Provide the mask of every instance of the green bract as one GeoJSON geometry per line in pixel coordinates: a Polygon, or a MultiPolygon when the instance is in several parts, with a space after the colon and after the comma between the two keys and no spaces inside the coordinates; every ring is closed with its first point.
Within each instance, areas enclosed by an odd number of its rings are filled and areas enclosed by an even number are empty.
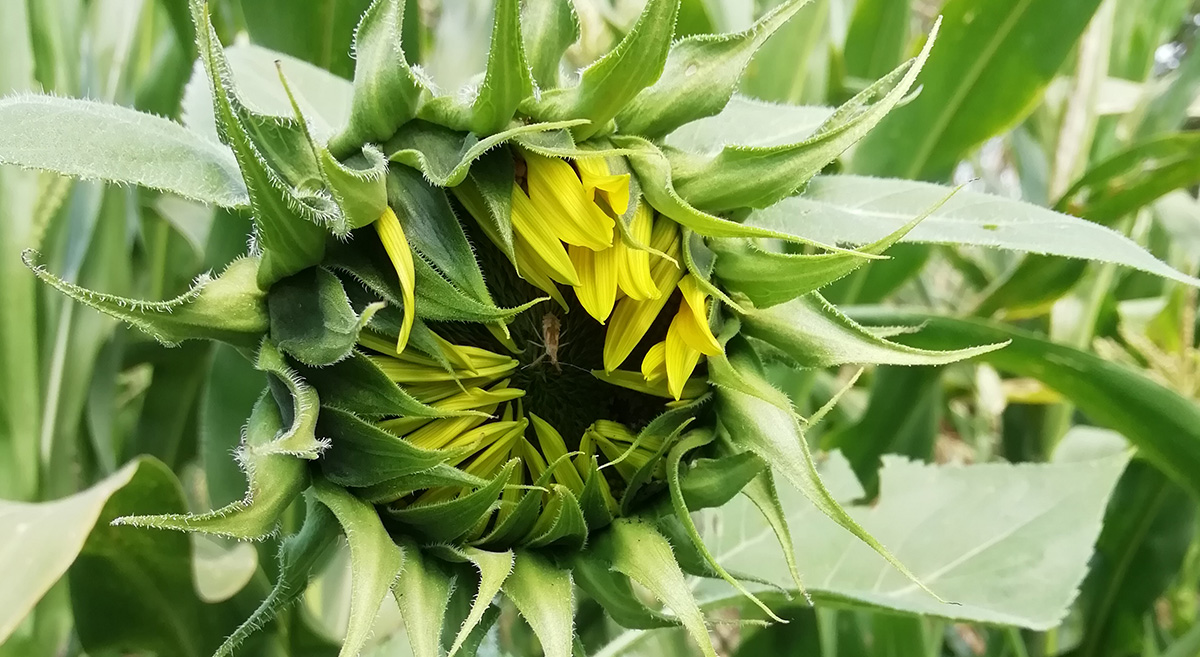
{"type": "MultiPolygon", "coordinates": [[[[275,589],[217,653],[231,655],[245,638],[297,598],[340,532],[348,539],[354,596],[343,656],[360,653],[382,599],[395,593],[415,655],[471,654],[496,616],[495,597],[512,602],[552,657],[571,656],[574,584],[624,626],[646,629],[681,625],[707,655],[716,655],[687,576],[722,579],[774,616],[706,547],[690,513],[745,494],[766,517],[802,590],[775,484],[776,473],[920,587],[924,585],[843,510],[818,477],[798,413],[769,376],[773,360],[804,369],[846,364],[943,364],[995,351],[1003,342],[944,352],[906,346],[852,320],[820,296],[820,289],[878,258],[899,239],[920,238],[921,222],[956,222],[955,190],[893,181],[849,179],[859,189],[909,203],[891,211],[838,196],[838,178],[815,178],[910,93],[937,37],[937,23],[919,54],[832,111],[776,107],[734,96],[742,73],[759,47],[806,4],[788,0],[744,32],[673,39],[679,0],[648,0],[640,17],[609,52],[574,74],[563,54],[578,37],[578,22],[566,0],[496,0],[486,70],[461,89],[439,89],[404,48],[405,0],[373,1],[356,29],[354,84],[316,72],[281,80],[268,109],[245,100],[202,0],[191,0],[197,49],[205,74],[188,92],[207,103],[187,127],[115,106],[38,95],[0,99],[0,119],[18,128],[56,111],[59,127],[0,138],[0,162],[147,187],[248,213],[256,228],[248,254],[172,301],[143,302],[91,292],[46,272],[30,252],[25,261],[47,284],[172,346],[192,338],[234,345],[270,382],[249,416],[237,457],[250,483],[244,499],[208,513],[122,517],[115,523],[261,540],[277,532],[284,512],[304,498],[304,526],[282,542],[275,589]],[[651,609],[635,583],[668,610],[651,609]],[[215,134],[206,134],[208,100],[215,134]]],[[[956,240],[1026,249],[1128,264],[1194,284],[1110,230],[1006,201],[1003,210],[1032,220],[959,226],[956,240]],[[1035,222],[1100,236],[1087,245],[1037,240],[1035,222]]]]}

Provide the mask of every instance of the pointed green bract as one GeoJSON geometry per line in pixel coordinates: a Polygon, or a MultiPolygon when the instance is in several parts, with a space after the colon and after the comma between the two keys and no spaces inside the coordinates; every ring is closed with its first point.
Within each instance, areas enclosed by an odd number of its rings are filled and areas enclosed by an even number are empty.
{"type": "Polygon", "coordinates": [[[348,357],[356,344],[359,334],[372,316],[385,305],[378,303],[367,306],[360,315],[355,313],[339,279],[327,270],[320,268],[310,268],[276,283],[272,288],[268,303],[271,320],[271,337],[280,350],[304,364],[312,366],[330,365],[348,357]]]}
{"type": "Polygon", "coordinates": [[[778,496],[773,473],[769,469],[762,472],[740,491],[752,502],[769,525],[775,535],[787,565],[788,570],[798,590],[808,599],[808,594],[802,582],[796,561],[794,545],[785,513],[778,496]]]}
{"type": "Polygon", "coordinates": [[[579,25],[572,3],[558,0],[526,0],[523,4],[521,15],[522,34],[527,58],[533,78],[540,89],[546,90],[558,87],[560,66],[565,50],[579,38],[579,25]]]}
{"type": "Polygon", "coordinates": [[[369,638],[376,614],[401,570],[406,557],[388,534],[374,508],[351,495],[343,489],[318,477],[312,482],[315,498],[331,510],[341,526],[350,549],[351,559],[351,599],[348,628],[338,657],[357,657],[369,638]]]}
{"type": "Polygon", "coordinates": [[[221,139],[231,147],[247,187],[257,237],[262,253],[257,278],[260,287],[266,289],[277,280],[321,261],[327,232],[318,224],[320,212],[312,207],[312,199],[301,197],[270,167],[243,119],[251,114],[241,106],[233,89],[223,51],[209,19],[207,3],[202,0],[191,0],[193,18],[197,26],[198,49],[211,83],[216,121],[221,139]]]}
{"type": "Polygon", "coordinates": [[[284,386],[276,398],[285,417],[292,416],[291,425],[270,442],[253,447],[257,454],[286,454],[309,460],[316,459],[328,445],[328,440],[317,438],[315,433],[320,402],[317,392],[294,371],[287,364],[282,354],[274,344],[264,339],[259,351],[255,367],[274,376],[274,381],[284,386]]]}
{"type": "Polygon", "coordinates": [[[398,522],[405,525],[416,534],[434,543],[452,541],[458,539],[475,527],[490,514],[519,461],[513,459],[486,485],[449,501],[424,504],[415,504],[402,508],[388,508],[387,513],[398,522]]]}
{"type": "Polygon", "coordinates": [[[56,277],[39,264],[36,252],[26,251],[23,255],[24,262],[41,280],[82,304],[114,317],[127,323],[166,345],[173,346],[190,339],[216,340],[242,347],[251,347],[257,344],[269,328],[266,295],[256,284],[259,261],[253,258],[243,258],[234,262],[218,277],[201,276],[188,292],[168,301],[140,301],[92,291],[56,277]]]}
{"type": "Polygon", "coordinates": [[[786,354],[800,366],[811,368],[850,364],[935,365],[952,363],[1002,348],[1005,342],[947,351],[920,349],[893,342],[877,336],[848,318],[814,291],[806,296],[766,309],[749,310],[741,317],[745,333],[771,345],[786,354]]]}
{"type": "Polygon", "coordinates": [[[358,351],[352,351],[348,357],[336,363],[322,367],[308,367],[300,366],[299,371],[304,379],[317,390],[323,405],[364,417],[377,418],[388,416],[423,417],[435,418],[469,414],[464,412],[445,412],[420,402],[393,382],[369,357],[358,351]]]}
{"type": "Polygon", "coordinates": [[[344,486],[357,487],[373,486],[403,476],[424,472],[448,460],[452,454],[423,450],[403,439],[358,418],[352,414],[326,407],[320,414],[319,432],[330,439],[330,447],[319,461],[325,476],[330,482],[344,486]]]}
{"type": "Polygon", "coordinates": [[[547,91],[523,108],[538,120],[553,121],[582,118],[591,123],[574,129],[575,135],[582,140],[603,131],[624,105],[661,76],[668,54],[680,0],[648,0],[641,16],[617,46],[583,71],[577,85],[547,91]]]}
{"type": "Polygon", "coordinates": [[[651,629],[671,627],[679,624],[677,620],[651,608],[641,601],[631,585],[628,576],[611,569],[608,563],[601,563],[589,557],[579,557],[572,563],[575,583],[597,601],[612,618],[620,625],[631,629],[651,629]]]}
{"type": "Polygon", "coordinates": [[[726,147],[716,157],[708,158],[692,156],[674,158],[672,162],[677,190],[680,196],[696,207],[711,213],[745,207],[762,208],[793,194],[850,146],[867,134],[904,96],[912,86],[936,39],[939,23],[935,23],[921,52],[915,57],[853,98],[835,112],[813,137],[794,144],[771,147],[726,147]]]}
{"type": "Polygon", "coordinates": [[[360,154],[349,158],[344,162],[339,161],[324,147],[314,144],[318,157],[318,161],[326,185],[334,201],[340,209],[339,225],[331,227],[337,235],[344,235],[351,230],[366,226],[378,219],[384,212],[387,202],[386,188],[387,160],[378,148],[370,144],[365,145],[360,154]]]}
{"type": "Polygon", "coordinates": [[[531,627],[541,643],[542,649],[546,657],[571,657],[573,632],[573,595],[570,575],[536,552],[520,550],[515,553],[513,570],[504,583],[502,589],[531,627]]]}
{"type": "Polygon", "coordinates": [[[401,125],[415,116],[418,104],[427,92],[406,59],[402,44],[405,0],[375,0],[364,14],[355,32],[354,47],[355,60],[354,91],[349,125],[330,142],[330,149],[335,156],[350,155],[365,143],[381,143],[389,139],[401,125]]]}
{"type": "Polygon", "coordinates": [[[169,120],[123,107],[79,99],[21,94],[0,99],[0,163],[53,172],[82,179],[136,185],[167,192],[204,203],[227,207],[245,207],[250,201],[236,161],[227,149],[169,120]],[[45,120],[52,113],[54,120],[45,120]]]}
{"type": "Polygon", "coordinates": [[[810,0],[786,0],[749,28],[736,34],[691,36],[672,45],[662,74],[656,83],[635,96],[616,116],[617,126],[622,133],[658,138],[691,121],[718,114],[730,100],[747,65],[761,45],[799,11],[810,0]]]}
{"type": "Polygon", "coordinates": [[[439,657],[441,653],[441,637],[454,580],[436,560],[425,555],[416,543],[409,539],[401,539],[399,544],[405,556],[403,569],[393,585],[393,590],[401,612],[413,657],[439,657]]]}
{"type": "Polygon", "coordinates": [[[275,618],[285,609],[299,599],[306,589],[309,579],[327,557],[331,554],[338,536],[337,521],[327,508],[315,502],[310,495],[307,500],[304,523],[299,532],[290,536],[282,542],[279,552],[279,566],[277,580],[271,591],[251,616],[228,637],[212,657],[230,657],[249,636],[275,618]]]}
{"type": "Polygon", "coordinates": [[[489,608],[494,597],[499,594],[504,583],[512,571],[514,563],[514,554],[510,551],[492,552],[470,547],[460,548],[444,548],[457,560],[467,560],[479,570],[480,583],[470,610],[446,656],[453,657],[467,641],[469,636],[480,624],[489,608]]]}
{"type": "Polygon", "coordinates": [[[472,106],[471,131],[479,135],[489,135],[500,131],[510,122],[520,103],[533,93],[533,83],[522,40],[519,1],[515,0],[497,0],[494,4],[494,23],[485,78],[472,106]]]}
{"type": "Polygon", "coordinates": [[[833,497],[821,481],[790,401],[757,373],[752,358],[744,358],[736,352],[729,358],[717,357],[710,360],[710,376],[718,387],[717,404],[722,426],[736,445],[754,452],[776,468],[822,512],[869,546],[911,580],[940,601],[938,596],[926,588],[906,566],[855,521],[833,497]]]}
{"type": "Polygon", "coordinates": [[[280,517],[288,506],[309,484],[306,462],[286,454],[258,454],[255,449],[271,443],[283,429],[283,420],[278,407],[268,394],[264,393],[255,406],[248,423],[238,457],[247,476],[248,486],[245,498],[220,509],[199,515],[181,514],[124,517],[114,520],[114,524],[192,532],[200,532],[244,540],[258,540],[273,534],[280,517]]]}
{"type": "Polygon", "coordinates": [[[515,170],[512,155],[507,148],[499,148],[482,157],[478,165],[473,167],[463,182],[451,190],[456,198],[476,221],[491,241],[499,247],[514,266],[517,262],[515,251],[511,213],[512,188],[515,178],[515,170]]]}
{"type": "Polygon", "coordinates": [[[626,575],[644,587],[674,612],[702,653],[708,657],[717,657],[708,633],[703,615],[673,554],[671,546],[648,522],[631,519],[619,519],[614,522],[610,530],[601,537],[604,546],[596,548],[606,555],[613,569],[626,575]]]}

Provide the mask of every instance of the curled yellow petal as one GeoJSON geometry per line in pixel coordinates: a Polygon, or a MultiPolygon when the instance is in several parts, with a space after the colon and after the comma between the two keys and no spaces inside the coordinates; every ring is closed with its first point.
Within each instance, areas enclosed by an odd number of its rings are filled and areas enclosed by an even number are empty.
{"type": "Polygon", "coordinates": [[[545,268],[548,276],[570,285],[578,285],[578,277],[564,246],[554,232],[552,223],[535,208],[530,199],[519,186],[514,185],[512,195],[512,220],[514,229],[519,239],[515,244],[518,261],[524,270],[541,263],[545,268]],[[523,260],[520,242],[525,242],[528,249],[523,260]],[[529,251],[537,256],[536,263],[529,257],[529,251]]]}
{"type": "Polygon", "coordinates": [[[545,157],[525,151],[524,155],[528,169],[528,197],[544,222],[554,231],[558,238],[567,243],[598,250],[612,246],[614,220],[606,214],[588,197],[578,176],[570,164],[558,159],[545,157]]]}
{"type": "MultiPolygon", "coordinates": [[[[637,300],[647,300],[655,297],[658,292],[650,273],[650,253],[644,250],[632,248],[618,238],[614,244],[614,249],[617,253],[618,271],[618,287],[628,296],[637,300]]],[[[653,226],[653,213],[648,204],[641,202],[638,206],[629,225],[630,236],[639,244],[646,245],[651,241],[653,226]]]]}
{"type": "Polygon", "coordinates": [[[648,383],[654,383],[666,377],[667,373],[666,366],[666,342],[662,341],[652,346],[643,359],[641,369],[643,376],[648,383]]]}
{"type": "Polygon", "coordinates": [[[681,399],[685,385],[698,364],[701,353],[690,346],[681,334],[680,325],[690,323],[687,315],[681,312],[677,314],[668,330],[665,342],[665,360],[667,376],[668,389],[675,401],[681,399]]]}
{"type": "Polygon", "coordinates": [[[688,274],[681,279],[678,285],[682,299],[677,320],[683,319],[679,329],[681,338],[694,349],[708,356],[715,356],[723,350],[710,329],[708,318],[708,297],[692,274],[688,274]]]}
{"type": "Polygon", "coordinates": [[[551,270],[523,238],[517,236],[514,240],[514,249],[517,259],[517,272],[520,277],[535,287],[544,291],[566,311],[570,308],[557,285],[551,270]]]}
{"type": "Polygon", "coordinates": [[[400,353],[404,351],[415,319],[415,269],[411,250],[399,220],[391,208],[387,207],[374,225],[382,243],[397,273],[402,293],[403,316],[395,352],[400,353]]]}
{"type": "Polygon", "coordinates": [[[623,215],[628,208],[630,199],[629,174],[613,174],[604,158],[598,157],[576,159],[575,164],[584,189],[590,199],[594,199],[597,194],[602,195],[613,211],[619,215],[623,215]]]}
{"type": "Polygon", "coordinates": [[[612,311],[616,300],[618,267],[616,247],[597,251],[572,245],[567,249],[580,279],[580,284],[575,287],[575,293],[585,311],[601,323],[605,323],[612,311]]]}
{"type": "MultiPolygon", "coordinates": [[[[638,300],[631,297],[622,298],[616,305],[607,328],[603,353],[604,370],[611,372],[621,365],[641,340],[665,305],[671,293],[683,274],[676,264],[667,259],[657,259],[651,267],[651,277],[658,293],[657,297],[645,300],[638,300]]],[[[674,257],[680,253],[680,233],[677,225],[668,220],[659,220],[655,225],[651,240],[652,247],[674,257]]]]}

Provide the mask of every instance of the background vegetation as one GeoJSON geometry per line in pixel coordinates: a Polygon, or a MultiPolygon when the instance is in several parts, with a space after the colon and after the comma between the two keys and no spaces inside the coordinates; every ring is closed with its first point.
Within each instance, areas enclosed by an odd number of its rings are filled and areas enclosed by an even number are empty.
{"type": "MultiPolygon", "coordinates": [[[[814,0],[754,57],[741,91],[748,98],[805,106],[836,106],[916,52],[937,15],[943,16],[940,38],[918,81],[923,87],[835,165],[840,173],[965,184],[963,209],[932,216],[882,260],[838,282],[825,295],[866,325],[926,325],[914,346],[946,348],[1012,339],[1010,347],[952,367],[878,367],[866,372],[808,438],[827,454],[823,477],[841,501],[872,501],[857,517],[905,562],[928,574],[926,582],[956,606],[935,603],[823,520],[803,499],[784,500],[797,544],[796,559],[817,603],[778,596],[778,609],[791,623],[760,628],[724,587],[697,582],[725,655],[1036,655],[1182,657],[1200,654],[1200,548],[1196,524],[1200,476],[1200,355],[1197,345],[1197,289],[1132,269],[1119,249],[1092,263],[1021,254],[1025,251],[1071,252],[1048,217],[968,195],[975,190],[1021,199],[1121,231],[1182,273],[1200,272],[1200,136],[1193,131],[1200,67],[1197,5],[1185,0],[814,0]],[[1008,228],[1041,224],[1023,244],[1008,228]],[[1126,466],[1126,440],[1138,450],[1126,466]]],[[[204,655],[262,599],[274,574],[276,541],[253,545],[109,528],[107,522],[149,497],[183,508],[206,509],[241,497],[245,481],[230,456],[264,377],[228,348],[189,343],[170,350],[38,284],[18,258],[22,248],[38,248],[51,271],[88,288],[148,299],[167,299],[244,251],[250,224],[246,217],[160,194],[2,167],[0,171],[0,499],[0,576],[0,656],[105,655],[131,643],[158,655],[204,655]]],[[[0,94],[37,90],[114,102],[182,120],[199,106],[185,94],[196,56],[186,2],[171,0],[9,0],[0,4],[0,94]]],[[[261,45],[348,78],[353,71],[349,39],[366,0],[214,0],[216,25],[234,60],[262,61],[261,45]]],[[[451,89],[483,67],[491,15],[488,0],[414,3],[407,43],[420,43],[420,59],[434,80],[451,89]]],[[[853,186],[857,211],[837,205],[839,178],[819,178],[790,208],[811,217],[814,239],[847,240],[888,214],[919,215],[940,196],[876,181],[853,186]]],[[[282,655],[331,655],[345,623],[349,582],[343,556],[319,578],[278,638],[282,655]]],[[[784,582],[788,564],[765,549],[769,530],[738,502],[700,518],[729,569],[784,582]]],[[[595,609],[582,608],[578,620],[582,642],[593,654],[692,654],[681,632],[622,632],[595,609]]],[[[575,0],[584,36],[570,54],[582,66],[607,49],[637,17],[638,0],[575,0]]],[[[685,0],[677,35],[743,29],[773,4],[768,0],[685,0]]],[[[831,369],[779,372],[802,413],[818,409],[856,373],[831,369]]],[[[536,644],[515,615],[506,611],[482,654],[527,654],[536,644]]],[[[407,652],[395,610],[384,608],[371,655],[383,657],[407,652]]],[[[772,126],[780,138],[812,129],[826,114],[810,108],[772,126]]],[[[728,128],[762,125],[753,103],[735,99],[728,128]]]]}

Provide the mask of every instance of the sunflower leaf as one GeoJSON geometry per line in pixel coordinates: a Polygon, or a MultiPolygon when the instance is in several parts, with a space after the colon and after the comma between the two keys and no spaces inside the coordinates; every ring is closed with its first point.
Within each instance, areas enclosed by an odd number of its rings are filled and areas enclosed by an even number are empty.
{"type": "Polygon", "coordinates": [[[355,57],[354,90],[349,125],[329,143],[333,155],[342,156],[353,153],[364,143],[381,143],[391,138],[398,128],[416,115],[417,107],[427,91],[407,62],[403,48],[405,0],[375,0],[364,14],[356,30],[353,50],[355,57]]]}
{"type": "Polygon", "coordinates": [[[212,339],[243,347],[255,347],[270,326],[265,293],[256,284],[259,261],[253,257],[234,261],[217,279],[202,275],[188,292],[168,301],[140,301],[92,291],[56,277],[39,264],[35,251],[25,251],[23,261],[41,280],[80,303],[121,320],[149,335],[169,347],[190,339],[212,339]]]}
{"type": "Polygon", "coordinates": [[[245,540],[259,540],[273,533],[282,514],[297,496],[307,487],[309,479],[305,462],[287,454],[259,454],[255,450],[272,442],[283,430],[283,420],[279,409],[269,394],[264,394],[255,406],[247,425],[242,445],[238,449],[239,458],[247,475],[248,486],[245,498],[219,509],[202,514],[171,514],[152,516],[129,516],[115,519],[114,524],[192,532],[200,532],[245,540]]]}
{"type": "Polygon", "coordinates": [[[454,581],[438,560],[425,555],[415,542],[406,537],[401,539],[399,545],[405,556],[403,569],[393,585],[393,591],[398,602],[411,648],[414,657],[439,657],[441,653],[441,637],[454,581]]]}
{"type": "Polygon", "coordinates": [[[369,638],[377,612],[400,572],[405,560],[405,554],[394,542],[383,525],[374,507],[359,500],[345,490],[318,477],[313,480],[313,490],[316,498],[333,512],[342,528],[350,548],[351,562],[351,597],[348,628],[338,657],[357,657],[369,638]]]}
{"type": "Polygon", "coordinates": [[[227,207],[243,207],[249,204],[249,198],[236,161],[228,149],[169,120],[127,108],[88,100],[24,94],[0,99],[0,163],[54,172],[77,178],[135,185],[168,192],[203,203],[227,207]]]}
{"type": "Polygon", "coordinates": [[[520,550],[515,553],[512,571],[501,589],[529,624],[541,643],[542,649],[546,657],[571,657],[573,642],[573,594],[570,574],[535,552],[520,550]]]}
{"type": "Polygon", "coordinates": [[[793,144],[769,147],[725,147],[716,157],[707,158],[681,154],[672,160],[676,188],[680,196],[696,207],[709,212],[717,212],[744,207],[763,208],[791,195],[844,151],[868,133],[904,96],[912,86],[936,39],[939,23],[935,23],[922,50],[917,56],[858,94],[835,112],[813,137],[793,144]]]}
{"type": "Polygon", "coordinates": [[[670,49],[663,72],[658,81],[635,96],[615,117],[622,133],[657,138],[688,122],[720,113],[731,98],[746,67],[757,50],[781,27],[793,17],[810,0],[788,0],[777,6],[749,28],[738,33],[721,35],[709,34],[691,36],[676,42],[670,49]]]}
{"type": "Polygon", "coordinates": [[[956,362],[1003,348],[1008,343],[1002,342],[946,351],[920,349],[891,341],[877,336],[844,315],[814,291],[806,296],[766,309],[751,309],[741,316],[745,334],[762,341],[783,352],[801,367],[814,368],[845,364],[934,365],[956,362]]]}
{"type": "Polygon", "coordinates": [[[536,83],[543,91],[558,87],[561,60],[567,48],[579,38],[579,25],[572,3],[555,0],[527,0],[522,8],[521,21],[525,49],[531,72],[536,83]]]}
{"type": "Polygon", "coordinates": [[[523,108],[540,120],[560,120],[582,118],[591,121],[589,125],[577,127],[574,132],[581,141],[604,129],[623,107],[640,92],[660,78],[668,55],[680,0],[649,0],[637,21],[622,40],[609,52],[584,70],[577,85],[549,90],[523,108]]]}

